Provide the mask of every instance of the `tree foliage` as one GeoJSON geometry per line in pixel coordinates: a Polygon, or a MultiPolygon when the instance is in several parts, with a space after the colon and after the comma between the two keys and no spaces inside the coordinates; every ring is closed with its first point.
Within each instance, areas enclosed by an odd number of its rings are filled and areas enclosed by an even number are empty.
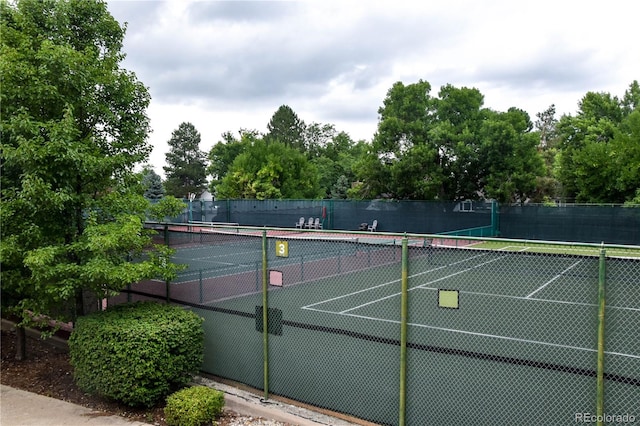
{"type": "Polygon", "coordinates": [[[143,169],[141,176],[141,183],[144,197],[149,200],[158,200],[164,197],[165,193],[164,186],[162,182],[162,178],[149,166],[148,166],[143,169]]]}
{"type": "Polygon", "coordinates": [[[151,240],[141,229],[148,203],[139,192],[140,184],[133,172],[135,165],[146,160],[151,149],[146,140],[149,127],[146,111],[150,98],[146,87],[130,72],[120,67],[124,30],[108,12],[105,2],[96,0],[37,1],[20,0],[14,3],[0,2],[0,11],[2,39],[0,47],[2,155],[1,221],[0,258],[2,265],[2,302],[26,322],[40,314],[67,320],[73,315],[82,314],[81,294],[86,291],[104,297],[122,289],[125,285],[155,275],[158,266],[149,261],[133,263],[127,260],[142,253],[151,240]]]}
{"type": "Polygon", "coordinates": [[[264,138],[265,142],[268,144],[272,142],[279,142],[288,147],[296,149],[303,153],[306,150],[304,137],[306,125],[288,105],[281,105],[272,117],[267,126],[268,131],[264,138]]]}
{"type": "MultiPolygon", "coordinates": [[[[411,84],[399,82],[392,85],[378,110],[379,118],[377,130],[371,141],[354,142],[346,132],[338,132],[334,125],[314,123],[307,125],[286,105],[280,106],[270,122],[264,140],[268,144],[277,140],[303,154],[316,167],[321,196],[325,198],[354,198],[433,199],[452,200],[492,198],[504,203],[549,202],[564,199],[586,202],[624,202],[638,196],[637,112],[640,104],[640,87],[635,80],[621,99],[606,93],[587,93],[580,102],[578,115],[557,118],[555,104],[537,114],[535,124],[524,110],[514,107],[502,112],[485,107],[483,94],[477,89],[446,84],[433,96],[430,82],[420,80],[411,84]]],[[[209,154],[212,164],[209,171],[223,191],[217,195],[276,197],[285,196],[273,185],[266,184],[269,179],[254,179],[247,173],[230,176],[232,163],[247,147],[244,142],[260,138],[255,130],[249,138],[235,139],[229,134],[224,135],[225,143],[216,144],[209,154]],[[236,190],[229,191],[235,178],[236,190]]]]}
{"type": "Polygon", "coordinates": [[[635,80],[626,92],[622,101],[608,93],[587,93],[579,104],[580,108],[576,116],[567,115],[561,118],[558,124],[561,154],[558,178],[562,184],[565,197],[581,202],[603,203],[601,202],[622,203],[633,198],[640,187],[640,147],[640,130],[639,126],[640,106],[640,91],[635,80]]]}
{"type": "Polygon", "coordinates": [[[246,147],[243,153],[236,157],[227,174],[217,188],[217,193],[220,198],[247,198],[266,199],[273,198],[277,199],[286,198],[317,198],[319,193],[317,181],[317,172],[314,166],[298,151],[279,142],[272,142],[268,144],[262,139],[246,135],[246,147]]]}
{"type": "Polygon", "coordinates": [[[236,138],[229,132],[222,134],[223,140],[214,145],[208,153],[209,164],[207,168],[207,174],[211,176],[209,187],[211,193],[217,196],[217,186],[222,182],[222,178],[227,175],[228,171],[236,157],[241,154],[248,144],[245,142],[251,139],[247,137],[242,137],[244,133],[240,131],[241,139],[236,138]]]}
{"type": "Polygon", "coordinates": [[[333,126],[326,125],[321,127],[314,123],[311,127],[317,126],[316,128],[321,130],[322,137],[315,138],[315,143],[311,145],[314,149],[307,153],[311,163],[315,165],[318,171],[320,191],[323,197],[336,198],[347,198],[347,189],[357,180],[353,167],[367,152],[369,146],[364,141],[354,142],[346,132],[336,132],[333,126]]]}
{"type": "Polygon", "coordinates": [[[166,161],[167,165],[164,168],[166,175],[165,187],[168,194],[172,195],[179,198],[187,198],[189,193],[199,193],[206,188],[206,154],[199,148],[201,140],[201,136],[193,124],[184,121],[172,134],[171,138],[168,142],[170,150],[166,155],[166,161]]]}
{"type": "Polygon", "coordinates": [[[531,125],[527,114],[515,108],[506,113],[499,113],[482,107],[484,98],[476,88],[456,88],[451,85],[443,85],[436,98],[430,95],[431,85],[423,80],[411,85],[396,83],[389,91],[379,112],[380,119],[372,150],[367,159],[358,164],[359,178],[363,183],[360,187],[362,194],[402,199],[443,199],[450,200],[487,197],[505,201],[523,201],[535,188],[535,181],[541,163],[535,148],[538,142],[530,135],[531,125]]]}
{"type": "Polygon", "coordinates": [[[535,190],[536,179],[542,172],[543,162],[537,151],[539,141],[536,135],[529,132],[532,126],[527,113],[514,107],[505,113],[494,113],[490,119],[485,120],[481,129],[483,141],[480,152],[480,162],[483,168],[481,174],[482,178],[481,183],[487,198],[491,198],[501,202],[524,202],[532,196],[535,190]]]}

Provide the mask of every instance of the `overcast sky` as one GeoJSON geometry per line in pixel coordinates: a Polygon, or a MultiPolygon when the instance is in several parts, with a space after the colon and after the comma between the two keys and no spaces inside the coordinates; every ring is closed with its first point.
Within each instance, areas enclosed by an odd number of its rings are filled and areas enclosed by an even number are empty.
{"type": "Polygon", "coordinates": [[[121,23],[128,22],[123,51],[128,55],[121,66],[133,72],[150,90],[152,101],[148,111],[153,131],[149,138],[154,147],[150,162],[161,175],[171,134],[183,122],[191,122],[202,135],[201,149],[207,152],[228,130],[236,135],[241,128],[265,132],[270,118],[281,105],[288,105],[306,123],[333,124],[356,140],[371,140],[377,128],[378,110],[391,86],[398,81],[411,85],[421,79],[430,82],[434,98],[442,85],[477,88],[484,96],[484,106],[502,112],[513,106],[526,110],[534,122],[537,114],[555,103],[558,114],[575,114],[580,100],[588,91],[606,92],[621,98],[633,80],[640,80],[640,45],[638,41],[637,8],[632,0],[602,2],[563,0],[518,1],[514,0],[435,0],[419,1],[389,0],[211,1],[158,0],[152,1],[108,0],[109,11],[121,23]]]}

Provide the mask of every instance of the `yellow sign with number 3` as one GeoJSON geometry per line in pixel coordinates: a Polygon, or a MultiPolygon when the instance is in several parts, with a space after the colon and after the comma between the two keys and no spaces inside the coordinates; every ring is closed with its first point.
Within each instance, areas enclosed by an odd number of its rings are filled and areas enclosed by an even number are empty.
{"type": "Polygon", "coordinates": [[[279,257],[287,257],[289,256],[288,251],[288,241],[276,241],[276,256],[279,257]]]}

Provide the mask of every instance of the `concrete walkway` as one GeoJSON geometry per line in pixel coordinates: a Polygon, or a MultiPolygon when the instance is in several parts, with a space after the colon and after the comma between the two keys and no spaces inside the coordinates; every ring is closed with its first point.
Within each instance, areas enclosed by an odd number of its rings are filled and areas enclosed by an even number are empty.
{"type": "MultiPolygon", "coordinates": [[[[79,425],[112,426],[149,426],[148,423],[135,422],[120,416],[108,416],[101,412],[60,400],[20,390],[4,385],[0,385],[0,426],[75,426],[79,425]]],[[[266,419],[298,426],[310,426],[329,425],[333,426],[374,425],[367,422],[357,420],[353,423],[315,411],[273,400],[264,400],[253,393],[198,376],[194,377],[194,384],[209,386],[225,393],[225,410],[229,410],[244,416],[260,417],[266,419]]],[[[53,337],[47,340],[53,344],[65,348],[67,341],[53,337]]],[[[9,328],[14,324],[2,319],[2,329],[9,328]]],[[[28,335],[40,336],[36,330],[27,330],[28,335]]]]}
{"type": "MultiPolygon", "coordinates": [[[[81,425],[108,426],[149,426],[149,424],[130,420],[123,417],[106,415],[101,412],[60,400],[20,390],[4,385],[0,385],[0,426],[77,426],[81,425]]],[[[253,394],[204,379],[199,379],[200,384],[218,388],[225,393],[225,409],[233,411],[241,415],[263,418],[293,425],[306,426],[333,425],[340,426],[354,425],[352,423],[312,411],[274,401],[265,402],[253,394]]]]}
{"type": "Polygon", "coordinates": [[[72,426],[85,425],[116,426],[120,425],[133,426],[148,426],[148,424],[130,421],[123,417],[117,416],[106,416],[100,412],[60,400],[9,387],[4,385],[0,385],[0,426],[72,426]]]}

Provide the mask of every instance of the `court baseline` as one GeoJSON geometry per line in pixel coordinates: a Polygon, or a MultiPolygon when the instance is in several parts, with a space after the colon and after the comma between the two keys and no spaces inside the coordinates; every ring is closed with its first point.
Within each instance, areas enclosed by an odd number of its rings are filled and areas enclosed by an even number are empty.
{"type": "MultiPolygon", "coordinates": [[[[401,292],[395,293],[339,312],[317,308],[316,306],[396,283],[401,280],[397,279],[365,289],[328,299],[301,307],[301,309],[342,316],[399,324],[401,321],[355,314],[351,312],[360,308],[392,298],[400,296],[401,292]]],[[[409,326],[432,329],[442,331],[526,343],[591,352],[596,352],[598,349],[587,348],[528,339],[474,332],[465,330],[445,328],[418,323],[408,323],[409,326]]],[[[530,297],[556,280],[565,273],[579,264],[580,260],[573,264],[532,293],[526,296],[517,296],[465,291],[460,292],[480,296],[502,298],[517,300],[524,300],[528,302],[552,303],[594,307],[598,305],[593,304],[534,298],[530,297]]],[[[455,276],[502,259],[506,256],[496,258],[411,288],[407,291],[418,290],[439,290],[428,285],[448,279],[455,276]]],[[[415,277],[429,273],[485,255],[486,253],[418,273],[410,276],[415,277]]],[[[606,351],[607,354],[636,359],[640,359],[640,355],[606,351]]],[[[640,308],[613,306],[607,306],[607,309],[616,309],[640,312],[640,308]]]]}

